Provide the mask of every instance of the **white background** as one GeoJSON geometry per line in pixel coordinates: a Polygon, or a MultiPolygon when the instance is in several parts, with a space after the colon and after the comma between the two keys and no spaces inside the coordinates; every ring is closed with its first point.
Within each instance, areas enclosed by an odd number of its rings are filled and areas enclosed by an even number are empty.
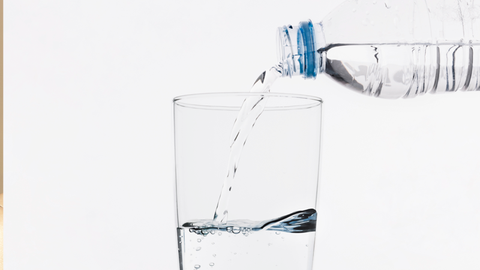
{"type": "MultiPolygon", "coordinates": [[[[7,0],[5,7],[5,270],[177,269],[174,212],[174,183],[172,97],[189,93],[232,91],[247,91],[257,76],[276,61],[275,27],[308,19],[320,22],[341,0],[249,1],[205,0],[201,1],[105,0],[66,1],[62,0],[7,0]]],[[[345,89],[325,76],[314,81],[297,78],[279,80],[271,91],[318,95],[324,99],[322,170],[315,270],[385,269],[480,269],[480,93],[460,93],[424,96],[406,100],[382,100],[364,96],[345,89]]]]}

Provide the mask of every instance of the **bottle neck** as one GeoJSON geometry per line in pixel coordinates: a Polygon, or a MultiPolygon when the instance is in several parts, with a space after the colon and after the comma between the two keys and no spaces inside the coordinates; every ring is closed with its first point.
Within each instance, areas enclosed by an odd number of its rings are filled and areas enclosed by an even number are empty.
{"type": "Polygon", "coordinates": [[[325,47],[325,41],[323,33],[322,23],[314,24],[310,21],[299,22],[299,26],[293,26],[289,25],[278,28],[277,42],[278,46],[278,57],[283,69],[282,72],[283,76],[294,76],[301,75],[305,78],[316,78],[316,76],[324,71],[324,63],[323,50],[320,50],[325,47]]]}

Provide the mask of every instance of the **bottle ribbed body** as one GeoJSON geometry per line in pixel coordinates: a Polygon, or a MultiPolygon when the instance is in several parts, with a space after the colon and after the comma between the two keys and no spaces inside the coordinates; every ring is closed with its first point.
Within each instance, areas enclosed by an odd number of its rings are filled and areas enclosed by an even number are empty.
{"type": "Polygon", "coordinates": [[[429,92],[433,93],[461,91],[474,91],[480,89],[480,41],[477,36],[480,35],[480,6],[472,1],[445,0],[441,1],[428,0],[424,1],[409,0],[405,1],[358,1],[345,1],[320,23],[303,22],[297,27],[288,26],[279,28],[279,56],[284,68],[284,76],[294,76],[301,75],[306,78],[314,78],[321,73],[325,73],[347,87],[368,95],[387,98],[412,97],[429,92]]]}
{"type": "Polygon", "coordinates": [[[350,44],[333,46],[324,52],[326,60],[325,73],[341,83],[352,89],[368,95],[387,98],[411,97],[430,92],[453,92],[461,90],[468,91],[479,90],[480,84],[480,46],[472,44],[373,44],[361,45],[350,44]]]}

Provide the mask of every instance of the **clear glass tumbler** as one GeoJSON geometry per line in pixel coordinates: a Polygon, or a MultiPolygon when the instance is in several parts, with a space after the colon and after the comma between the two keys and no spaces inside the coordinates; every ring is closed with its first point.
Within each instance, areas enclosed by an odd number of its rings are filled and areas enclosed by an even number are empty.
{"type": "Polygon", "coordinates": [[[180,96],[174,99],[177,229],[180,270],[212,269],[225,270],[266,270],[270,269],[289,270],[312,270],[316,224],[316,206],[319,174],[321,117],[322,101],[317,97],[275,93],[248,93],[217,93],[180,96]]]}

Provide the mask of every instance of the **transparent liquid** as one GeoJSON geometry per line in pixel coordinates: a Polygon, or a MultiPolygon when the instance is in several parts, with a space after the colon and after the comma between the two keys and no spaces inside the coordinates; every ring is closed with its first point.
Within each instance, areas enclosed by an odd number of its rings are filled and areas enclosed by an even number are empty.
{"type": "Polygon", "coordinates": [[[311,270],[315,239],[316,213],[314,209],[301,210],[279,218],[262,221],[236,220],[230,221],[225,224],[216,224],[209,220],[198,220],[186,223],[177,229],[179,248],[180,270],[211,269],[231,270],[250,269],[311,270]]]}
{"type": "Polygon", "coordinates": [[[480,44],[464,44],[452,43],[450,44],[334,44],[318,51],[325,55],[325,72],[332,78],[350,88],[368,95],[389,98],[412,97],[429,92],[439,92],[472,91],[480,89],[480,44]]]}
{"type": "MultiPolygon", "coordinates": [[[[233,126],[232,130],[230,150],[227,174],[218,200],[213,219],[217,223],[226,223],[228,219],[228,206],[230,195],[241,154],[249,135],[257,120],[261,115],[265,107],[267,100],[265,97],[259,97],[253,96],[245,99],[233,126]]],[[[250,91],[251,92],[269,92],[271,86],[281,74],[282,69],[278,66],[275,66],[263,72],[254,83],[250,91]]]]}

